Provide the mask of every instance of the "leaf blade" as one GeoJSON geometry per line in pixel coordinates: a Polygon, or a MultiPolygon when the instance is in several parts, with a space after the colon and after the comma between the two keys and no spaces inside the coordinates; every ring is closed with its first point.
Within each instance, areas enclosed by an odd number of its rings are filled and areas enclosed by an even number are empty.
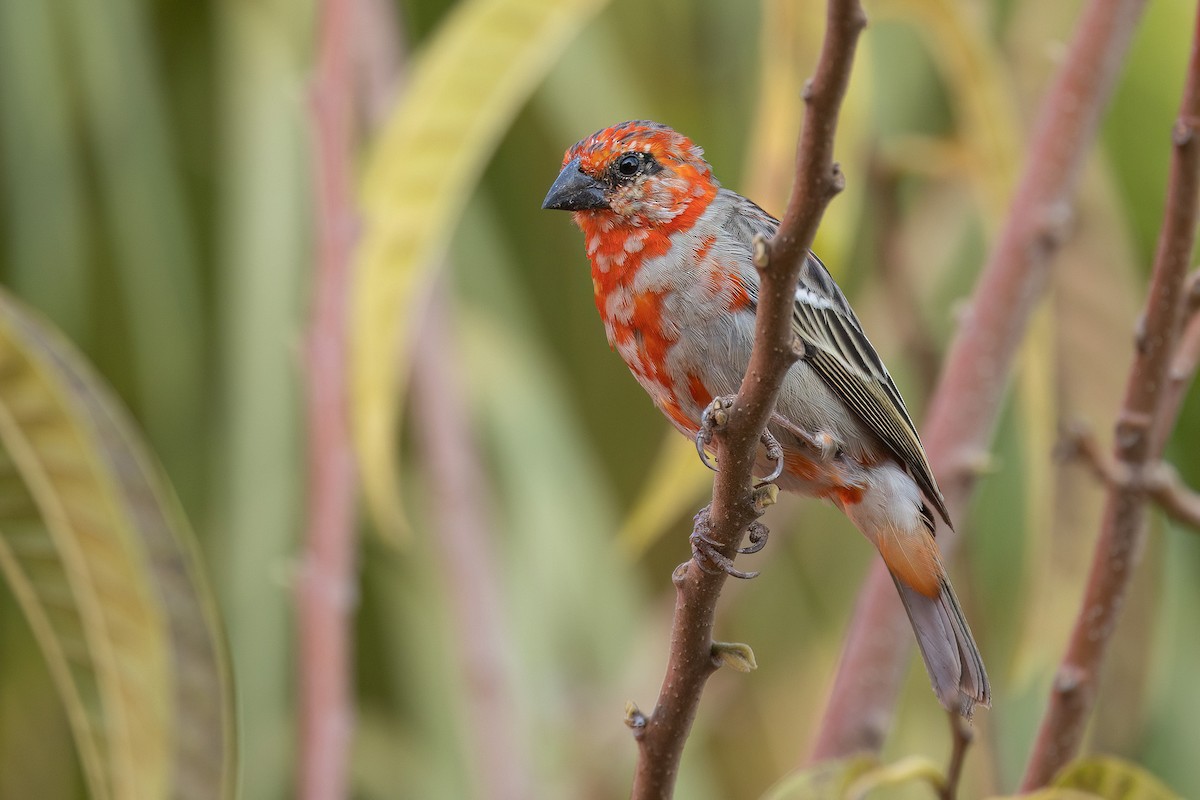
{"type": "Polygon", "coordinates": [[[397,491],[399,472],[395,448],[407,348],[412,346],[411,310],[444,250],[474,184],[504,129],[582,23],[604,5],[607,0],[471,0],[458,6],[419,58],[405,96],[382,133],[368,166],[363,188],[364,230],[357,257],[351,354],[354,437],[359,456],[366,500],[379,529],[388,534],[405,529],[397,491]]]}
{"type": "Polygon", "coordinates": [[[65,340],[0,292],[0,441],[13,469],[0,471],[0,483],[8,500],[0,526],[0,563],[33,627],[67,709],[90,788],[96,797],[160,797],[197,798],[233,795],[231,692],[227,662],[211,598],[199,575],[185,520],[163,479],[108,392],[65,340]]]}

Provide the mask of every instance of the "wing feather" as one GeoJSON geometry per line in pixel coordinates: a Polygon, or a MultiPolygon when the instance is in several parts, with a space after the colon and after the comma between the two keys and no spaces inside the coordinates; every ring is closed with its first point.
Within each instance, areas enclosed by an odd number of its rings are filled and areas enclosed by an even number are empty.
{"type": "MultiPolygon", "coordinates": [[[[797,290],[793,326],[796,334],[806,345],[806,361],[839,398],[849,406],[902,462],[945,521],[950,524],[949,515],[916,429],[898,389],[845,297],[819,259],[811,252],[802,270],[797,290]]],[[[731,212],[724,224],[726,229],[750,248],[755,235],[773,236],[778,227],[778,221],[751,201],[722,189],[720,193],[729,195],[731,212]]]]}

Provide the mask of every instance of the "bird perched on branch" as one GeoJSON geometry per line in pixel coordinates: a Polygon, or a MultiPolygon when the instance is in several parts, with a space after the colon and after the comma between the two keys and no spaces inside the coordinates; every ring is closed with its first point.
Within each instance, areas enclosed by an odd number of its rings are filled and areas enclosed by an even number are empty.
{"type": "MultiPolygon", "coordinates": [[[[699,146],[668,127],[649,121],[630,121],[602,130],[570,147],[542,208],[570,211],[585,237],[595,298],[610,343],[660,409],[681,432],[704,443],[707,410],[717,408],[738,390],[752,351],[759,280],[752,258],[755,237],[773,237],[780,223],[748,199],[719,186],[699,146]]],[[[787,373],[768,429],[782,449],[781,489],[831,500],[878,549],[900,592],[938,698],[946,708],[969,716],[975,704],[990,704],[990,689],[982,660],[940,559],[931,507],[949,524],[948,512],[903,399],[844,296],[816,255],[808,254],[796,291],[793,328],[805,354],[787,373]]],[[[760,475],[771,469],[765,450],[759,456],[760,475]]]]}

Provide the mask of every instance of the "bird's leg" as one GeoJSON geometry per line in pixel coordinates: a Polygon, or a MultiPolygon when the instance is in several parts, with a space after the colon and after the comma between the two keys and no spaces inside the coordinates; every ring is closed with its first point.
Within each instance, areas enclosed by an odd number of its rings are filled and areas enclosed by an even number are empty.
{"type": "MultiPolygon", "coordinates": [[[[705,507],[695,516],[693,530],[689,538],[692,550],[693,558],[701,570],[710,574],[723,572],[732,577],[748,580],[758,576],[758,571],[744,572],[736,569],[733,565],[733,560],[719,551],[718,544],[707,534],[711,529],[711,521],[709,515],[709,508],[705,507]]],[[[750,544],[743,548],[738,548],[737,552],[743,554],[755,553],[763,549],[768,537],[768,529],[758,521],[752,523],[748,531],[750,544]]]]}
{"type": "Polygon", "coordinates": [[[773,413],[771,422],[790,433],[815,450],[821,462],[827,462],[834,458],[842,449],[841,445],[837,438],[828,432],[823,431],[811,432],[801,428],[777,413],[773,413]]]}

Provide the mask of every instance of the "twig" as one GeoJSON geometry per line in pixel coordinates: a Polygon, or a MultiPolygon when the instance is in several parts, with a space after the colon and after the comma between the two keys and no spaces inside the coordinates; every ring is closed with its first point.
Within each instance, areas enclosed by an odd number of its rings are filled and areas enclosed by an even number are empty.
{"type": "Polygon", "coordinates": [[[952,749],[949,764],[947,768],[945,785],[939,793],[940,800],[956,800],[966,753],[973,739],[973,731],[968,722],[959,715],[950,711],[947,715],[951,729],[952,737],[952,749]]]}
{"type": "Polygon", "coordinates": [[[368,132],[373,133],[381,127],[394,107],[405,77],[404,55],[399,43],[403,34],[395,7],[389,0],[354,0],[355,73],[358,95],[361,99],[361,112],[368,132]]]}
{"type": "MultiPolygon", "coordinates": [[[[717,443],[720,468],[714,483],[708,535],[730,559],[747,528],[762,511],[750,488],[756,451],[786,373],[796,360],[791,324],[797,280],[825,208],[844,182],[832,155],[838,113],[849,79],[856,45],[866,19],[858,0],[828,0],[826,32],[815,76],[803,92],[807,110],[798,145],[796,176],[788,206],[776,237],[757,249],[755,262],[762,276],[754,345],[748,369],[717,443]]],[[[640,751],[631,794],[635,800],[671,797],[684,744],[693,722],[705,682],[715,669],[712,635],[715,607],[727,574],[706,572],[694,559],[678,567],[673,576],[677,594],[668,667],[655,708],[648,717],[637,713],[635,732],[640,751]]]]}
{"type": "MultiPolygon", "coordinates": [[[[1198,6],[1191,56],[1178,119],[1175,126],[1165,213],[1144,318],[1144,326],[1128,381],[1124,405],[1116,424],[1114,455],[1121,474],[1141,475],[1161,457],[1154,447],[1157,433],[1166,422],[1159,419],[1171,358],[1181,328],[1186,271],[1195,241],[1197,214],[1200,209],[1200,30],[1200,10],[1198,6]]],[[[1144,541],[1145,494],[1135,485],[1115,484],[1110,489],[1083,603],[1051,693],[1022,784],[1024,791],[1044,786],[1078,750],[1095,697],[1099,672],[1144,541]]]]}
{"type": "Polygon", "coordinates": [[[356,224],[351,190],[352,88],[350,57],[352,32],[350,0],[325,0],[320,4],[319,44],[311,98],[316,196],[317,264],[306,350],[308,492],[307,529],[297,590],[299,657],[299,756],[297,760],[297,794],[305,800],[336,800],[345,796],[353,708],[350,669],[352,655],[351,616],[354,598],[356,472],[350,442],[346,388],[346,322],[351,250],[356,224]]]}
{"type": "Polygon", "coordinates": [[[1149,470],[1145,486],[1147,494],[1166,515],[1175,521],[1200,531],[1200,493],[1190,488],[1183,482],[1175,468],[1165,461],[1160,461],[1149,470]]]}
{"type": "Polygon", "coordinates": [[[1189,279],[1187,292],[1184,298],[1184,326],[1174,353],[1159,408],[1158,424],[1154,431],[1152,445],[1155,452],[1163,452],[1178,417],[1189,388],[1200,367],[1200,271],[1195,271],[1189,279]]]}
{"type": "MultiPolygon", "coordinates": [[[[1080,21],[1066,57],[1043,102],[1025,166],[1004,227],[978,282],[968,311],[952,344],[924,428],[925,446],[952,514],[963,514],[988,445],[1003,397],[1009,369],[1037,301],[1048,284],[1050,262],[1068,233],[1074,188],[1145,0],[1091,0],[1080,21]]],[[[870,573],[859,602],[811,758],[817,760],[881,749],[912,642],[906,617],[886,568],[877,560],[870,573]]],[[[943,554],[953,550],[957,535],[945,529],[937,535],[943,554]]]]}
{"type": "Polygon", "coordinates": [[[438,517],[436,548],[451,610],[464,702],[469,717],[470,755],[476,797],[497,800],[520,800],[536,796],[530,762],[513,727],[521,717],[511,670],[503,655],[509,649],[495,554],[495,535],[489,522],[490,488],[481,466],[482,460],[470,435],[471,425],[464,399],[453,332],[448,322],[445,293],[440,286],[430,303],[421,337],[422,346],[415,350],[412,381],[413,409],[424,463],[430,472],[431,508],[438,517]]]}
{"type": "Polygon", "coordinates": [[[1142,471],[1131,471],[1125,463],[1114,460],[1105,453],[1092,433],[1085,428],[1077,426],[1066,433],[1063,444],[1063,456],[1082,459],[1098,480],[1110,488],[1143,493],[1168,516],[1178,522],[1200,530],[1200,495],[1185,484],[1172,466],[1164,461],[1148,464],[1142,471]]]}

